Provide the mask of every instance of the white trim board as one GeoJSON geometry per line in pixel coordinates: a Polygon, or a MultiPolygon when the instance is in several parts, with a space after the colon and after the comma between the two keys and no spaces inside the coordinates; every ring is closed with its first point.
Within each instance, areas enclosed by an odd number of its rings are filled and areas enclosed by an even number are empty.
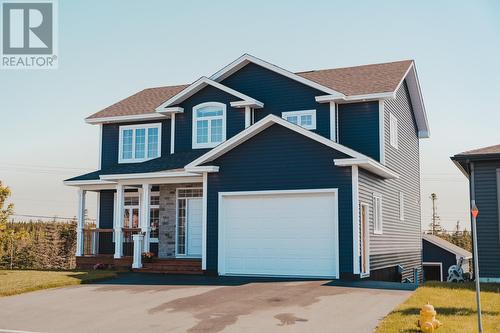
{"type": "Polygon", "coordinates": [[[91,124],[115,123],[126,122],[136,121],[151,120],[164,119],[168,119],[168,117],[162,114],[156,113],[147,113],[145,114],[140,114],[120,116],[109,117],[95,118],[86,118],[84,122],[91,124]]]}
{"type": "Polygon", "coordinates": [[[360,274],[360,258],[358,254],[359,246],[360,227],[359,218],[359,179],[358,166],[354,164],[351,168],[352,178],[352,211],[353,233],[353,274],[360,274]]]}
{"type": "Polygon", "coordinates": [[[192,96],[204,88],[209,85],[241,99],[245,103],[238,103],[241,101],[236,101],[236,103],[231,102],[231,106],[236,107],[240,107],[251,106],[254,108],[259,108],[263,107],[263,103],[255,99],[237,91],[212,80],[206,77],[202,77],[196,81],[183,90],[166,101],[156,108],[156,112],[159,113],[166,112],[167,108],[180,103],[188,98],[192,96]]]}
{"type": "Polygon", "coordinates": [[[265,61],[249,54],[244,54],[226,66],[211,76],[210,75],[210,79],[219,82],[223,80],[236,72],[248,64],[253,63],[260,66],[296,81],[316,89],[324,92],[330,95],[338,96],[340,98],[345,97],[345,95],[339,92],[302,77],[296,74],[265,61]]]}

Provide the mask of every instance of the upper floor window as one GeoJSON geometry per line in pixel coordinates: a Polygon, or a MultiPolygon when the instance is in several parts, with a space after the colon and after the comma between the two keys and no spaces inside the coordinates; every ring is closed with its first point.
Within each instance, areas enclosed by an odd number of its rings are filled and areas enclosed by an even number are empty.
{"type": "Polygon", "coordinates": [[[301,110],[299,111],[294,111],[282,112],[282,118],[290,122],[303,127],[310,130],[316,130],[316,110],[301,110]]]}
{"type": "Polygon", "coordinates": [[[198,105],[193,108],[193,135],[192,148],[210,148],[214,147],[222,142],[226,140],[226,105],[222,103],[212,102],[204,103],[198,105]]]}
{"type": "Polygon", "coordinates": [[[161,123],[156,123],[152,124],[133,125],[125,126],[120,126],[119,131],[119,163],[141,162],[160,157],[161,153],[161,123]]]}
{"type": "Polygon", "coordinates": [[[393,147],[397,149],[398,147],[398,122],[396,117],[391,113],[390,114],[390,143],[393,147]]]}

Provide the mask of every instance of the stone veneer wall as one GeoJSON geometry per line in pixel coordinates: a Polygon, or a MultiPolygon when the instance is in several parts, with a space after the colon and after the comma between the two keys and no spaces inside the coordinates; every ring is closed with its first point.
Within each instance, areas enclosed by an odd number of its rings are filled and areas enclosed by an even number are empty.
{"type": "Polygon", "coordinates": [[[184,188],[201,187],[202,184],[190,183],[188,184],[174,184],[160,185],[160,196],[159,231],[158,258],[171,258],[175,257],[176,229],[176,188],[184,188]]]}

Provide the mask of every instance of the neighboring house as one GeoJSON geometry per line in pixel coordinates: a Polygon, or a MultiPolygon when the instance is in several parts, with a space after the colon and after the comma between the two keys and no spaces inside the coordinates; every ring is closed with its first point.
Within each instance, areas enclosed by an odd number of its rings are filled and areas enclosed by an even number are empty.
{"type": "Polygon", "coordinates": [[[421,253],[419,139],[429,137],[429,129],[414,62],[410,60],[364,66],[293,73],[252,56],[245,54],[208,78],[203,77],[189,85],[145,89],[87,118],[86,122],[100,126],[100,158],[98,171],[68,179],[65,183],[79,188],[80,205],[77,244],[77,262],[81,265],[106,261],[114,264],[130,265],[134,237],[139,245],[141,236],[130,237],[136,232],[144,235],[142,251],[152,251],[162,260],[165,271],[186,262],[209,274],[286,276],[399,280],[412,277],[414,269],[421,269],[421,253]],[[98,229],[84,231],[83,218],[86,191],[98,192],[98,229]]]}
{"type": "Polygon", "coordinates": [[[456,165],[469,180],[470,197],[475,203],[479,210],[479,214],[477,218],[477,242],[479,270],[479,274],[481,282],[500,282],[500,218],[499,214],[500,206],[500,145],[497,145],[464,152],[456,155],[451,158],[456,165]]]}
{"type": "Polygon", "coordinates": [[[446,281],[448,277],[448,268],[453,265],[457,264],[460,258],[463,258],[462,268],[464,273],[470,272],[471,267],[470,262],[472,258],[472,254],[468,251],[447,241],[444,239],[434,235],[426,234],[422,234],[423,258],[423,263],[424,279],[427,281],[431,280],[436,281],[446,281]]]}

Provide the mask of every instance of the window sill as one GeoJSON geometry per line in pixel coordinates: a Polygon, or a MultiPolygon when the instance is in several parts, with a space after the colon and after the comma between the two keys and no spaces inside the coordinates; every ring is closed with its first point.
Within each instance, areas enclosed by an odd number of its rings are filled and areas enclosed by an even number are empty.
{"type": "Polygon", "coordinates": [[[119,159],[118,162],[120,164],[140,163],[156,159],[162,157],[160,156],[152,158],[138,159],[119,159]]]}

